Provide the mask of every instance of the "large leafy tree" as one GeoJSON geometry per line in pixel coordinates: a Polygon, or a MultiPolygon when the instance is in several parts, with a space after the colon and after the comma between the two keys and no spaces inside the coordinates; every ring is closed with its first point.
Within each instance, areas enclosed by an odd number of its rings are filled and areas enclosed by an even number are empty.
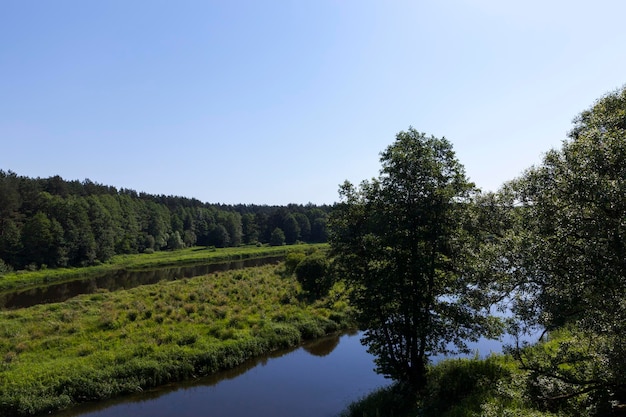
{"type": "Polygon", "coordinates": [[[517,314],[526,322],[540,324],[549,331],[567,326],[575,330],[578,343],[562,343],[552,360],[541,365],[536,361],[526,364],[544,378],[549,377],[558,388],[543,396],[560,399],[594,391],[608,393],[620,400],[626,400],[626,349],[623,336],[626,332],[626,88],[603,97],[576,118],[574,127],[560,149],[547,152],[542,164],[526,171],[522,177],[509,184],[517,200],[517,208],[522,214],[517,232],[516,257],[511,273],[516,273],[517,314]],[[581,351],[580,346],[593,346],[592,350],[581,351]],[[584,372],[575,363],[589,365],[584,372]]]}
{"type": "Polygon", "coordinates": [[[474,261],[479,237],[471,227],[474,213],[472,199],[477,190],[465,175],[464,169],[457,159],[449,141],[427,136],[412,129],[398,134],[395,141],[381,155],[382,166],[379,178],[362,182],[358,188],[346,181],[340,189],[341,200],[332,210],[330,224],[330,241],[337,273],[351,284],[354,302],[360,313],[360,321],[365,330],[363,341],[376,356],[378,371],[397,380],[408,382],[419,389],[425,385],[427,362],[431,356],[467,350],[466,342],[494,332],[498,326],[489,316],[487,292],[471,267],[474,261]]]}

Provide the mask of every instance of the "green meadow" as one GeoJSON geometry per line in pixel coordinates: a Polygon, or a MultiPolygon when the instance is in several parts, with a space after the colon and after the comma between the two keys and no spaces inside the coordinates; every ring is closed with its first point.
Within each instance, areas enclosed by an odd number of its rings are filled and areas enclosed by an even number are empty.
{"type": "Polygon", "coordinates": [[[151,253],[116,255],[110,261],[92,266],[72,268],[39,269],[34,271],[24,270],[2,274],[0,274],[0,292],[4,292],[50,284],[88,278],[121,269],[134,270],[159,268],[163,267],[226,262],[230,261],[283,255],[292,251],[310,251],[328,246],[324,244],[300,244],[285,246],[254,246],[219,248],[194,247],[172,251],[158,251],[151,253]]]}
{"type": "Polygon", "coordinates": [[[310,299],[292,274],[285,273],[284,265],[271,265],[137,287],[130,290],[82,295],[63,303],[34,306],[30,308],[0,312],[0,415],[22,416],[45,413],[69,407],[76,403],[103,399],[139,391],[170,382],[204,375],[235,366],[252,357],[299,344],[302,340],[314,338],[352,326],[351,315],[340,286],[333,287],[327,297],[315,300],[310,299]]]}

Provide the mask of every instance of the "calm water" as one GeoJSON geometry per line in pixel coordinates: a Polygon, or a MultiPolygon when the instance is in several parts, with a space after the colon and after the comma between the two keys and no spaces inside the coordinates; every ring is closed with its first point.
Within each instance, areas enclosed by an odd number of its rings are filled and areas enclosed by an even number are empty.
{"type": "MultiPolygon", "coordinates": [[[[54,417],[281,417],[327,417],[336,416],[352,402],[370,393],[377,388],[387,385],[391,382],[374,372],[373,358],[360,343],[360,332],[323,338],[292,350],[278,352],[268,356],[252,360],[236,368],[192,381],[186,381],[133,395],[102,402],[84,404],[63,412],[53,414],[54,417]]],[[[482,356],[501,351],[502,342],[482,340],[472,346],[482,356]]],[[[438,362],[442,357],[434,357],[433,361],[438,362]]]]}
{"type": "Polygon", "coordinates": [[[351,402],[390,382],[373,371],[373,359],[359,342],[359,334],[353,334],[324,338],[294,350],[281,352],[265,358],[254,360],[235,369],[205,378],[108,402],[83,405],[69,411],[55,414],[56,417],[238,417],[246,416],[263,417],[313,417],[336,416],[351,402]]]}
{"type": "Polygon", "coordinates": [[[100,289],[112,291],[131,288],[143,285],[156,283],[163,280],[170,280],[193,277],[217,272],[276,263],[284,259],[284,255],[264,258],[240,260],[215,264],[186,266],[180,267],[168,267],[150,270],[131,271],[121,270],[107,273],[100,276],[58,284],[54,284],[15,292],[0,294],[0,308],[9,309],[24,308],[39,304],[62,302],[80,294],[93,293],[100,289]]]}

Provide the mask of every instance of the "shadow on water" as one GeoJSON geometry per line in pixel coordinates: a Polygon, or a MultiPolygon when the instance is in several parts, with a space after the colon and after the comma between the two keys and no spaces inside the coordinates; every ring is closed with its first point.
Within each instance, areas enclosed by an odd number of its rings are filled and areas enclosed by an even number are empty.
{"type": "Polygon", "coordinates": [[[313,341],[302,346],[305,351],[314,356],[323,357],[329,355],[336,348],[339,343],[339,337],[328,337],[313,341]]]}
{"type": "Polygon", "coordinates": [[[240,260],[213,264],[159,268],[147,270],[131,271],[123,269],[84,279],[80,279],[68,282],[43,286],[21,291],[0,294],[0,309],[9,309],[24,308],[40,304],[62,302],[77,295],[93,293],[99,290],[113,291],[132,288],[143,285],[152,284],[165,280],[173,280],[198,276],[219,272],[277,263],[284,259],[283,255],[263,258],[240,260]]]}
{"type": "Polygon", "coordinates": [[[83,404],[66,411],[54,414],[58,417],[115,417],[119,416],[148,417],[188,417],[209,416],[213,417],[268,416],[326,416],[337,415],[350,403],[378,387],[389,384],[387,380],[372,371],[373,366],[372,357],[359,342],[360,334],[355,332],[350,334],[335,335],[308,342],[297,348],[279,351],[263,357],[251,360],[233,369],[217,373],[213,375],[169,385],[157,389],[103,402],[83,404]]]}

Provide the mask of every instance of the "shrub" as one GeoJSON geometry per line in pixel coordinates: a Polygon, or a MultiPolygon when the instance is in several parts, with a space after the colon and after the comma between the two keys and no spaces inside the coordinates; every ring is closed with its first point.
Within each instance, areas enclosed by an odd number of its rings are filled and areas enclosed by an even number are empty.
{"type": "Polygon", "coordinates": [[[306,257],[296,266],[295,271],[297,279],[302,286],[302,288],[310,294],[316,297],[320,297],[326,294],[332,285],[332,280],[330,277],[327,258],[321,253],[317,252],[306,257]]]}
{"type": "Polygon", "coordinates": [[[391,416],[404,416],[413,415],[409,412],[415,409],[415,397],[408,387],[398,383],[378,389],[359,401],[351,404],[348,407],[340,416],[342,417],[391,416]]]}
{"type": "Polygon", "coordinates": [[[300,262],[304,260],[306,256],[304,252],[300,251],[295,252],[290,252],[286,255],[285,260],[285,269],[287,274],[290,275],[294,273],[296,268],[300,262]]]}
{"type": "Polygon", "coordinates": [[[281,229],[277,227],[272,232],[270,238],[270,245],[273,246],[281,246],[285,244],[285,235],[282,229],[281,229]]]}
{"type": "Polygon", "coordinates": [[[430,369],[428,376],[428,382],[423,400],[427,415],[466,415],[471,412],[479,414],[482,404],[493,395],[500,380],[507,379],[511,376],[510,371],[503,365],[501,357],[493,356],[483,360],[477,358],[471,359],[455,359],[445,360],[430,369]]]}
{"type": "Polygon", "coordinates": [[[0,261],[0,276],[1,276],[6,273],[11,272],[13,271],[12,267],[4,262],[1,258],[0,261]]]}

